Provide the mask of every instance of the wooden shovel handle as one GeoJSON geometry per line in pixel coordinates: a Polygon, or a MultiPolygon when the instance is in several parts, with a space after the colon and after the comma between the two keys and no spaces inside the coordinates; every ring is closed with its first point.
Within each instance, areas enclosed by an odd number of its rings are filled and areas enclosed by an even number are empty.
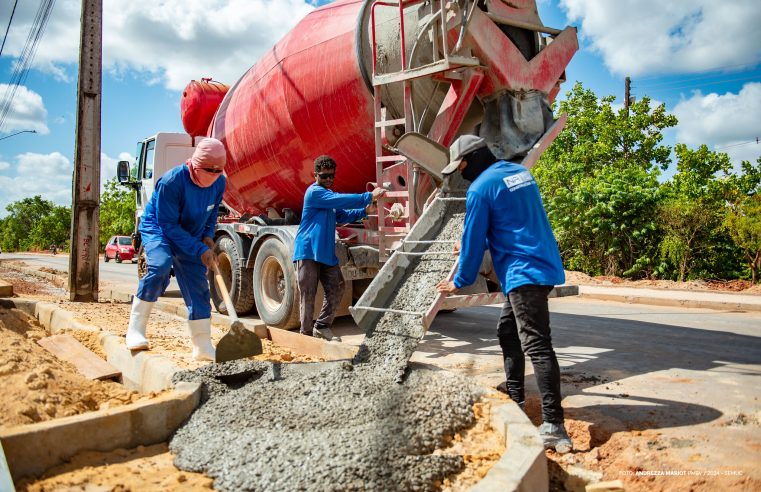
{"type": "Polygon", "coordinates": [[[220,292],[221,293],[230,318],[233,323],[238,321],[238,317],[224,281],[219,270],[217,263],[213,261],[212,267],[217,285],[220,292]]]}

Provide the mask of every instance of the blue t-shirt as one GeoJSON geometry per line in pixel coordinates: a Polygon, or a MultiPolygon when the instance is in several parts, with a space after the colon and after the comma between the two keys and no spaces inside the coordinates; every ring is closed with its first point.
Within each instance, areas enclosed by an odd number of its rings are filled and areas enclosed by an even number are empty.
{"type": "Polygon", "coordinates": [[[187,165],[183,164],[172,169],[160,178],[141,218],[139,229],[144,243],[162,239],[167,239],[174,251],[181,252],[187,255],[199,257],[208,249],[201,241],[206,236],[213,238],[219,208],[226,185],[226,178],[223,174],[210,187],[202,188],[192,182],[187,165]]]}
{"type": "Polygon", "coordinates": [[[476,280],[486,247],[490,250],[495,270],[505,295],[521,285],[557,285],[565,282],[564,271],[557,244],[546,214],[537,184],[529,171],[521,165],[504,161],[499,161],[487,169],[472,183],[467,192],[465,221],[458,270],[454,280],[455,287],[460,288],[471,284],[476,280]]]}
{"type": "Polygon", "coordinates": [[[295,240],[293,262],[306,259],[316,261],[331,266],[338,265],[338,260],[335,253],[335,245],[336,223],[343,224],[353,222],[365,216],[365,208],[372,200],[372,195],[369,191],[361,194],[340,194],[315,183],[308,187],[305,194],[303,210],[299,228],[295,240]]]}

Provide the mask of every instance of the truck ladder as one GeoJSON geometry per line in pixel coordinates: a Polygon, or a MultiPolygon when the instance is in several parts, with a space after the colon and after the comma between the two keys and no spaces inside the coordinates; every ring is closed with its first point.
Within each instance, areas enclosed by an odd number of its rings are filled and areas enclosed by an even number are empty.
{"type": "MultiPolygon", "coordinates": [[[[413,109],[413,80],[421,78],[446,78],[444,74],[454,69],[464,67],[478,67],[479,62],[476,58],[451,54],[446,37],[448,31],[445,6],[446,0],[434,0],[430,2],[432,21],[423,34],[433,31],[433,62],[419,65],[407,60],[404,9],[425,2],[424,0],[409,0],[389,1],[377,0],[371,5],[372,47],[373,57],[374,123],[377,186],[388,188],[395,185],[396,191],[389,191],[377,201],[378,238],[379,258],[385,262],[418,219],[417,186],[421,172],[417,164],[388,150],[389,144],[387,129],[391,127],[403,127],[403,133],[417,130],[425,115],[424,111],[419,123],[414,120],[413,109]],[[395,72],[378,73],[375,10],[377,6],[398,7],[397,11],[400,33],[400,51],[401,69],[395,72]],[[393,85],[402,87],[403,98],[403,117],[387,119],[387,110],[382,101],[383,88],[393,85]],[[400,202],[404,208],[404,215],[393,225],[386,225],[388,214],[385,206],[400,202]],[[403,166],[404,184],[384,181],[385,171],[391,166],[403,166]]],[[[433,126],[433,137],[440,141],[452,138],[462,119],[447,115],[450,123],[436,121],[433,126]]],[[[468,102],[472,101],[473,93],[468,102]]]]}

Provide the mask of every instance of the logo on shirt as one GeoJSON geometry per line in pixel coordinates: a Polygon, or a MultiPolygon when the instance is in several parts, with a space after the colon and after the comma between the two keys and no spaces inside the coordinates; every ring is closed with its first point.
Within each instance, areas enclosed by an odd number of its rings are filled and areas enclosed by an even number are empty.
{"type": "Polygon", "coordinates": [[[214,206],[214,204],[210,204],[212,205],[207,206],[206,211],[208,212],[213,210],[214,206]]]}
{"type": "Polygon", "coordinates": [[[504,178],[503,180],[506,186],[510,192],[512,192],[531,185],[535,183],[534,179],[529,171],[524,171],[517,174],[510,176],[504,178]]]}

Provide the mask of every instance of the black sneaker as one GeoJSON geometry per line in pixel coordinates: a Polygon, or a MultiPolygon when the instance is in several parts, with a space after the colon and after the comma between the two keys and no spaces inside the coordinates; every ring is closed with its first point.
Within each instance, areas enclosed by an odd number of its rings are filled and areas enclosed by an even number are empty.
{"type": "MultiPolygon", "coordinates": [[[[496,390],[510,397],[510,395],[507,388],[507,382],[505,381],[496,386],[496,390]]],[[[525,412],[525,401],[518,401],[520,402],[516,402],[520,409],[525,412]]],[[[512,399],[512,397],[511,396],[511,400],[516,401],[512,399]]]]}
{"type": "Polygon", "coordinates": [[[317,338],[322,338],[328,341],[332,341],[341,342],[341,338],[335,335],[330,328],[323,328],[313,327],[313,336],[317,338]]]}

